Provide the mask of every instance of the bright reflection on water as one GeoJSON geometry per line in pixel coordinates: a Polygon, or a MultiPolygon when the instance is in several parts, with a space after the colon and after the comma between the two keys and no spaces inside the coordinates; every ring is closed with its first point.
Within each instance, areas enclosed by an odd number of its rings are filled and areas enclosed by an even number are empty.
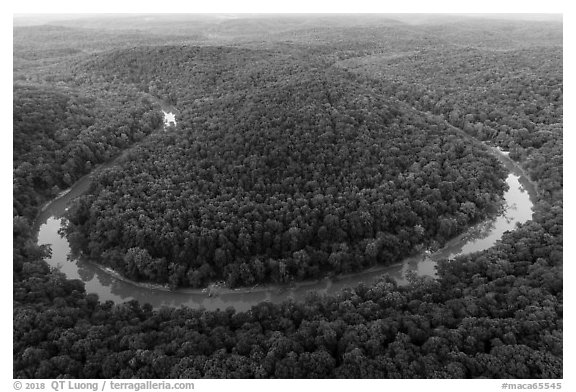
{"type": "Polygon", "coordinates": [[[292,287],[286,286],[275,286],[250,292],[246,289],[222,293],[216,296],[211,296],[199,290],[183,290],[171,291],[160,288],[141,287],[118,277],[102,268],[82,260],[68,260],[70,250],[67,240],[58,234],[62,216],[68,203],[87,189],[90,180],[88,176],[78,181],[68,193],[48,205],[43,211],[37,223],[39,244],[51,244],[52,255],[48,262],[51,266],[60,270],[70,279],[81,279],[85,284],[88,293],[97,293],[102,301],[110,300],[119,302],[136,299],[142,303],[149,303],[156,308],[162,306],[177,307],[183,305],[194,307],[203,307],[210,310],[223,309],[231,306],[240,311],[245,310],[262,301],[280,302],[290,298],[297,300],[303,299],[308,291],[312,290],[322,293],[334,293],[346,287],[352,287],[362,282],[369,284],[375,281],[383,274],[388,274],[402,284],[406,282],[405,275],[406,271],[414,271],[419,275],[435,276],[435,263],[441,259],[482,250],[489,248],[508,230],[513,230],[517,224],[530,220],[536,191],[513,162],[503,154],[498,154],[499,158],[510,172],[506,181],[510,187],[504,196],[506,207],[502,215],[474,227],[464,234],[449,241],[444,248],[432,254],[425,253],[409,258],[396,265],[384,267],[374,267],[359,273],[332,279],[326,278],[319,281],[298,283],[292,287]]]}

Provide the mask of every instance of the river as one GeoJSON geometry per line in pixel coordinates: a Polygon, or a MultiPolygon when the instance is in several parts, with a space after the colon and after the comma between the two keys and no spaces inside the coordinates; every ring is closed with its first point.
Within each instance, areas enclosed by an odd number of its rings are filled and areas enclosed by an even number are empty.
{"type": "MultiPolygon", "coordinates": [[[[171,291],[165,288],[131,282],[119,276],[112,271],[81,259],[70,259],[70,249],[67,239],[58,234],[63,216],[67,207],[72,200],[87,191],[92,176],[87,175],[74,184],[72,188],[45,206],[36,222],[39,244],[51,244],[52,255],[47,261],[51,266],[60,270],[70,279],[79,279],[84,281],[87,293],[97,293],[101,301],[111,300],[117,303],[134,299],[142,303],[150,303],[155,309],[163,306],[178,307],[183,305],[196,308],[203,307],[208,310],[224,309],[230,306],[241,312],[262,301],[278,303],[291,298],[297,301],[303,299],[308,291],[332,294],[346,287],[352,287],[362,282],[370,284],[386,273],[402,284],[406,283],[405,272],[414,271],[419,275],[435,276],[435,266],[438,260],[487,249],[494,245],[504,232],[515,228],[517,223],[522,223],[532,219],[533,206],[536,201],[536,188],[524,175],[520,167],[508,157],[505,152],[492,148],[495,154],[509,172],[506,182],[510,186],[504,195],[504,209],[502,214],[472,227],[465,233],[451,240],[439,251],[432,253],[426,252],[407,258],[403,262],[390,266],[380,266],[371,268],[358,273],[289,285],[278,285],[262,286],[251,289],[223,290],[216,294],[203,290],[190,290],[182,289],[171,291]]],[[[111,166],[112,162],[101,167],[111,166]]]]}

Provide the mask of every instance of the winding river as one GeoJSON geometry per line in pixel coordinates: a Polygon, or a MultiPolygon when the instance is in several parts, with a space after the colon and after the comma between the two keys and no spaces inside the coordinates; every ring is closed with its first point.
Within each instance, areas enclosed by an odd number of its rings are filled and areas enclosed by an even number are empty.
{"type": "MultiPolygon", "coordinates": [[[[69,255],[70,249],[67,239],[58,234],[63,216],[70,202],[75,198],[87,191],[92,175],[87,175],[74,184],[71,189],[65,192],[44,207],[36,223],[39,244],[51,244],[52,256],[47,261],[51,266],[60,270],[70,279],[79,279],[84,281],[87,293],[97,293],[101,301],[111,300],[115,302],[121,302],[135,299],[142,303],[150,303],[155,309],[163,306],[178,307],[183,305],[197,308],[202,307],[208,310],[222,309],[232,307],[239,311],[243,311],[262,301],[281,302],[290,298],[297,300],[303,299],[308,291],[332,294],[346,287],[352,287],[362,282],[369,284],[375,281],[383,274],[388,274],[402,284],[406,283],[405,272],[412,271],[419,275],[435,276],[435,265],[438,260],[487,249],[494,245],[504,232],[515,228],[516,224],[525,222],[531,219],[533,206],[536,200],[536,188],[523,174],[521,168],[511,160],[506,152],[492,148],[495,154],[509,172],[507,180],[509,187],[504,196],[505,206],[502,214],[473,227],[465,233],[449,241],[445,247],[434,253],[426,252],[407,258],[403,262],[390,266],[380,266],[371,268],[358,273],[289,285],[274,285],[234,290],[224,289],[216,293],[205,290],[190,290],[182,289],[171,291],[166,288],[132,282],[121,277],[113,271],[81,259],[71,259],[69,255]]],[[[97,170],[111,166],[115,162],[110,162],[97,170]]]]}

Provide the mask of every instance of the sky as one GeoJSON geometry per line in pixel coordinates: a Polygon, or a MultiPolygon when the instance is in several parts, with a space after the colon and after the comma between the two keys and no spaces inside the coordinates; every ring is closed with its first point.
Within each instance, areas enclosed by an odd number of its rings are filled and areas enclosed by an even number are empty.
{"type": "Polygon", "coordinates": [[[567,1],[561,0],[549,0],[545,1],[537,0],[514,1],[504,0],[485,0],[477,2],[470,2],[450,0],[437,0],[433,1],[417,0],[392,1],[358,0],[351,1],[337,0],[327,1],[293,0],[280,2],[261,0],[245,0],[241,1],[227,0],[196,1],[192,0],[168,0],[161,2],[153,0],[126,1],[120,2],[116,0],[102,0],[90,2],[63,0],[44,1],[40,0],[21,0],[8,3],[14,13],[21,13],[112,12],[216,12],[240,13],[251,12],[365,12],[373,13],[412,12],[432,13],[437,12],[474,13],[478,12],[487,13],[516,13],[520,12],[529,13],[560,13],[567,10],[567,1]]]}

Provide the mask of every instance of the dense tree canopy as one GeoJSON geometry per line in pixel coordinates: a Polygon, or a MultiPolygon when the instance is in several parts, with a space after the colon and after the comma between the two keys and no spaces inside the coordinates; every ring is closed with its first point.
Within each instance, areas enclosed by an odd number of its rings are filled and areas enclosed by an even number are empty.
{"type": "MultiPolygon", "coordinates": [[[[299,63],[298,69],[271,82],[264,76],[248,89],[240,92],[241,76],[234,80],[234,91],[224,91],[219,101],[197,106],[198,113],[190,120],[185,112],[176,131],[158,136],[131,154],[131,159],[97,177],[90,193],[69,216],[68,233],[74,233],[74,242],[81,250],[133,279],[200,287],[215,279],[224,279],[230,286],[247,285],[271,280],[279,282],[319,276],[320,271],[348,272],[377,263],[398,261],[419,243],[444,242],[486,214],[502,191],[504,173],[495,159],[459,134],[416,114],[399,112],[398,106],[364,85],[352,82],[342,71],[310,69],[299,63]]],[[[168,58],[200,56],[195,48],[188,54],[180,48],[162,48],[168,58]]],[[[219,64],[231,61],[218,57],[219,64]]]]}
{"type": "MultiPolygon", "coordinates": [[[[209,22],[164,24],[152,22],[154,35],[135,31],[110,34],[93,20],[82,21],[94,31],[72,26],[15,28],[14,78],[13,373],[16,378],[253,378],[563,378],[562,52],[562,25],[514,22],[425,23],[413,25],[375,18],[329,18],[320,25],[304,18],[267,22],[257,18],[225,21],[208,28],[209,22]],[[533,220],[508,233],[491,249],[438,264],[438,279],[411,277],[409,285],[400,287],[386,276],[372,286],[360,285],[330,297],[311,294],[305,302],[260,303],[248,311],[153,308],[149,304],[101,302],[77,280],[70,280],[44,263],[50,247],[38,246],[30,223],[42,203],[83,175],[137,142],[141,142],[113,167],[96,172],[91,190],[71,209],[69,232],[75,246],[133,278],[197,287],[222,277],[231,285],[308,278],[329,270],[340,272],[400,259],[420,243],[442,242],[486,215],[503,190],[503,170],[471,137],[506,147],[539,187],[533,220]],[[178,107],[178,125],[165,132],[152,133],[161,122],[158,100],[178,107]]],[[[116,25],[138,26],[136,18],[116,25]]]]}
{"type": "Polygon", "coordinates": [[[162,124],[162,116],[157,105],[151,99],[133,89],[97,96],[73,89],[47,87],[39,85],[15,84],[13,92],[14,178],[14,213],[32,219],[36,213],[36,209],[45,196],[54,196],[71,185],[81,176],[91,171],[95,165],[108,161],[132,143],[141,139],[162,124]]]}
{"type": "Polygon", "coordinates": [[[57,273],[50,273],[37,262],[26,262],[15,286],[14,338],[15,342],[15,376],[29,378],[73,377],[86,378],[175,377],[191,378],[312,377],[418,378],[554,378],[562,376],[562,326],[559,318],[562,314],[562,242],[557,235],[562,223],[551,216],[542,216],[548,223],[532,222],[505,236],[501,244],[486,252],[440,265],[438,280],[416,279],[405,288],[385,279],[371,287],[360,286],[333,297],[310,296],[305,303],[261,304],[242,314],[231,310],[211,312],[188,309],[163,309],[156,311],[133,302],[122,304],[98,303],[96,295],[86,295],[80,282],[67,281],[57,273]]]}

